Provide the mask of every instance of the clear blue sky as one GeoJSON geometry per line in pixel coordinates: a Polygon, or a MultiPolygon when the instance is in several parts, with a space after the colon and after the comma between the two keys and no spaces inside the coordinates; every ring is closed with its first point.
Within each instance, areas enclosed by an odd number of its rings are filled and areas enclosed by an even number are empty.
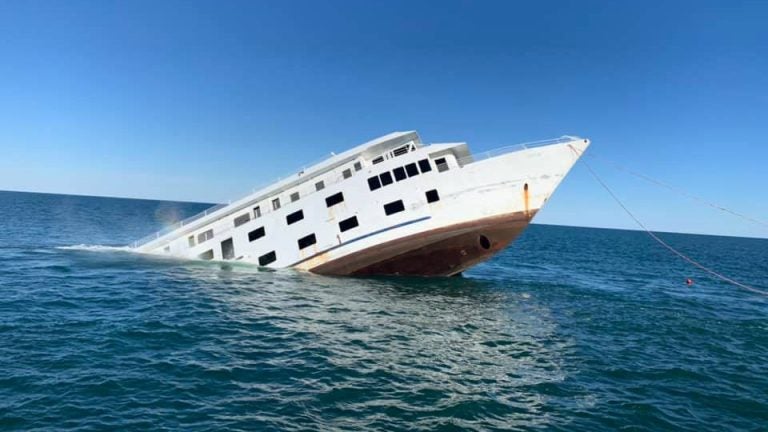
{"type": "MultiPolygon", "coordinates": [[[[475,151],[571,133],[593,139],[591,151],[758,218],[768,219],[768,2],[647,1],[499,2],[451,1],[243,1],[93,1],[5,1],[0,3],[0,189],[216,202],[235,198],[256,186],[334,151],[339,151],[390,131],[417,129],[425,141],[467,141],[475,151]]],[[[768,231],[625,176],[595,161],[594,165],[643,220],[654,229],[768,237],[768,231]]],[[[587,226],[634,227],[581,165],[568,177],[536,222],[587,226]]]]}

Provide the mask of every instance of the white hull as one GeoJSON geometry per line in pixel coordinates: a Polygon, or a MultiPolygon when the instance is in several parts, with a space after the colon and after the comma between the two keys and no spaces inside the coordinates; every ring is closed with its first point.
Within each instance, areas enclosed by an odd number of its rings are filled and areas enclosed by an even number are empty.
{"type": "Polygon", "coordinates": [[[416,133],[398,133],[373,141],[318,165],[230,205],[135,246],[138,251],[179,257],[242,261],[275,268],[289,267],[326,274],[387,274],[452,275],[488,258],[514,240],[548,199],[589,144],[588,140],[566,137],[552,142],[511,148],[483,158],[470,156],[465,144],[437,144],[422,146],[416,133]],[[395,156],[391,150],[409,148],[406,153],[395,156]],[[273,209],[273,199],[280,199],[280,208],[273,209]],[[318,191],[315,184],[323,180],[324,187],[318,191]],[[383,154],[383,161],[371,163],[383,154]],[[344,200],[337,203],[340,192],[344,200]]]}

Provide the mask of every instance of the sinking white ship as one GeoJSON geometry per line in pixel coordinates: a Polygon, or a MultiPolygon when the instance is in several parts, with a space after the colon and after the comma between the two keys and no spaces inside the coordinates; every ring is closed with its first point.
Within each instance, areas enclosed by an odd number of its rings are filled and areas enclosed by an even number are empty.
{"type": "Polygon", "coordinates": [[[451,276],[491,257],[511,243],[526,227],[549,198],[589,144],[589,140],[571,136],[508,147],[477,155],[470,154],[466,143],[423,144],[415,131],[391,133],[329,158],[228,205],[218,206],[134,243],[131,247],[140,252],[206,260],[236,260],[273,268],[292,268],[328,275],[396,275],[451,276]]]}

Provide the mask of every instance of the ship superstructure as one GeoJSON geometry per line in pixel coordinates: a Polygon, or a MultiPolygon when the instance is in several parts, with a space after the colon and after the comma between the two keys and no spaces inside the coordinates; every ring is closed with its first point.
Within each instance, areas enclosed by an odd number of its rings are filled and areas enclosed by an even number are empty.
{"type": "Polygon", "coordinates": [[[217,206],[133,244],[135,251],[195,259],[249,262],[264,267],[301,269],[321,274],[344,275],[389,275],[451,276],[489,258],[512,242],[525,228],[548,199],[588,145],[588,140],[570,136],[505,148],[473,156],[465,143],[423,144],[415,131],[391,133],[329,158],[227,205],[217,206]]]}

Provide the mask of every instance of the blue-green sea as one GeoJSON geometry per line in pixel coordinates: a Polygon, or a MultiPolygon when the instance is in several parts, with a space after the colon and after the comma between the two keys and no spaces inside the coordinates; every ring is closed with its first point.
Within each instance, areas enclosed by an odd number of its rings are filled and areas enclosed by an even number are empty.
{"type": "MultiPolygon", "coordinates": [[[[712,279],[669,253],[640,232],[532,225],[517,242],[495,258],[455,278],[335,278],[289,271],[265,271],[248,265],[187,261],[138,255],[117,248],[168,224],[206,208],[205,204],[0,192],[0,431],[364,431],[475,430],[642,431],[768,431],[768,298],[712,279]]],[[[737,280],[768,290],[768,240],[660,233],[671,245],[737,280]]]]}

